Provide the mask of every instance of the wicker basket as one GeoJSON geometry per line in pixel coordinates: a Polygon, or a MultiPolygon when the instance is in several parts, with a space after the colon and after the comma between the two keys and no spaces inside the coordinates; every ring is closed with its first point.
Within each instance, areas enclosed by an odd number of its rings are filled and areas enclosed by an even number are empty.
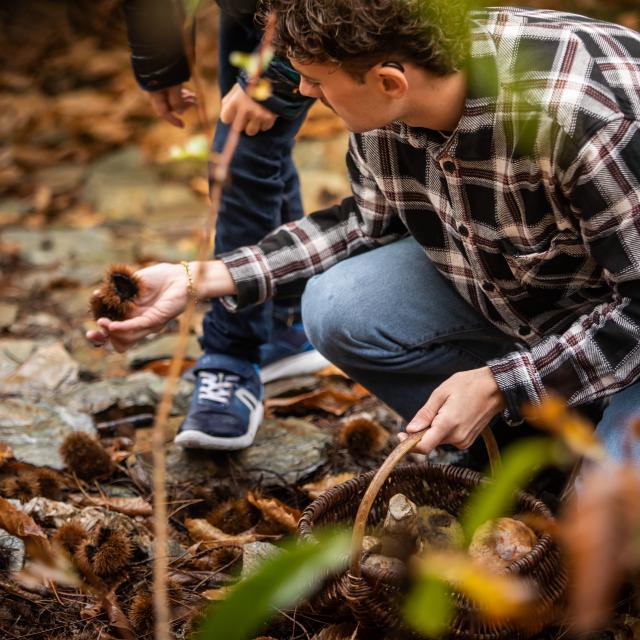
{"type": "MultiPolygon", "coordinates": [[[[363,571],[360,562],[364,527],[367,521],[375,525],[384,518],[389,499],[400,491],[419,506],[426,505],[444,509],[457,516],[469,494],[483,479],[482,475],[471,470],[447,465],[405,464],[394,469],[397,463],[413,446],[404,443],[393,452],[379,471],[364,474],[327,491],[306,508],[297,527],[302,539],[313,539],[313,527],[355,522],[350,566],[348,571],[328,581],[312,604],[318,613],[339,615],[347,606],[362,628],[404,632],[411,638],[411,632],[404,628],[399,606],[403,591],[395,576],[372,570],[363,571]]],[[[477,640],[524,639],[536,633],[555,619],[562,603],[567,581],[558,550],[548,533],[539,533],[538,541],[531,551],[508,567],[508,572],[527,577],[534,582],[538,590],[537,600],[530,609],[530,625],[525,629],[508,623],[494,624],[483,619],[474,603],[464,596],[454,592],[455,615],[449,633],[450,638],[477,640]]],[[[545,504],[528,494],[519,492],[513,512],[530,512],[539,518],[554,520],[545,504]]]]}

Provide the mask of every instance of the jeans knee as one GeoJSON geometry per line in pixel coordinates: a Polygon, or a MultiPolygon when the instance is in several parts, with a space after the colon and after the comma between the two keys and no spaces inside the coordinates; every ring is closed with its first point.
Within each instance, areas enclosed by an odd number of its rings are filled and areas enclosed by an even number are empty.
{"type": "Polygon", "coordinates": [[[346,306],[337,301],[341,298],[339,288],[325,273],[309,280],[302,297],[301,310],[305,330],[310,341],[317,350],[334,363],[340,362],[349,351],[348,346],[350,332],[349,328],[352,324],[353,317],[346,306]]]}

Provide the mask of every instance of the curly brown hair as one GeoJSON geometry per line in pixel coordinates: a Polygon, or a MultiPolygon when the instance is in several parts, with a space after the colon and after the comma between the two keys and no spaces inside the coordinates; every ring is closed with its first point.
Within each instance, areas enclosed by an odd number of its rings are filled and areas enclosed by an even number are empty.
{"type": "Polygon", "coordinates": [[[386,60],[413,63],[435,74],[446,75],[462,68],[467,55],[469,39],[467,18],[468,8],[465,0],[262,0],[261,13],[264,21],[270,14],[275,21],[274,44],[277,52],[302,63],[336,63],[355,78],[362,78],[369,68],[386,60]]]}

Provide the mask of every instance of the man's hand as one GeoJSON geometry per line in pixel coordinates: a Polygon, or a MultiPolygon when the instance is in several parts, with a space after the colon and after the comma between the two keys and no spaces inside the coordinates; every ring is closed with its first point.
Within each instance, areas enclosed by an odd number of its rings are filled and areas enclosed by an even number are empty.
{"type": "MultiPolygon", "coordinates": [[[[168,322],[182,313],[187,306],[189,293],[189,281],[183,264],[160,263],[136,272],[141,282],[141,296],[137,299],[131,317],[123,321],[115,321],[104,318],[97,319],[99,329],[86,332],[86,338],[98,346],[110,341],[116,351],[122,352],[148,334],[160,331],[168,322]]],[[[220,260],[201,263],[190,263],[190,271],[197,284],[197,294],[200,299],[218,297],[237,292],[227,267],[220,260]],[[197,264],[202,265],[202,274],[199,274],[197,264]]]]}
{"type": "Polygon", "coordinates": [[[223,123],[231,126],[232,130],[252,136],[261,131],[266,131],[272,128],[277,118],[275,114],[256,102],[246,94],[240,85],[236,84],[222,99],[220,118],[223,123]]]}
{"type": "MultiPolygon", "coordinates": [[[[427,402],[406,427],[407,434],[427,430],[414,452],[429,453],[437,446],[443,444],[450,444],[462,449],[468,448],[488,425],[492,418],[506,407],[504,397],[497,385],[491,370],[487,367],[456,373],[434,390],[427,402]]],[[[400,440],[407,439],[406,434],[400,434],[400,440]]]]}
{"type": "Polygon", "coordinates": [[[149,98],[153,109],[157,116],[165,120],[176,127],[183,128],[185,123],[175,114],[182,114],[188,109],[196,103],[196,97],[194,93],[179,85],[155,91],[149,92],[149,98]]]}

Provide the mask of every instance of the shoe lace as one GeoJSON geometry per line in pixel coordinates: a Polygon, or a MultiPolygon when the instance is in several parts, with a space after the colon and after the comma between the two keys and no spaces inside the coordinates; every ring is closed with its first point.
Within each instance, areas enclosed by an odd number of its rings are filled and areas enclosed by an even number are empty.
{"type": "Polygon", "coordinates": [[[235,385],[239,381],[239,377],[234,375],[228,375],[222,372],[218,373],[213,373],[202,371],[199,375],[201,383],[199,388],[198,397],[198,401],[207,400],[224,404],[228,404],[233,393],[235,385]]]}

